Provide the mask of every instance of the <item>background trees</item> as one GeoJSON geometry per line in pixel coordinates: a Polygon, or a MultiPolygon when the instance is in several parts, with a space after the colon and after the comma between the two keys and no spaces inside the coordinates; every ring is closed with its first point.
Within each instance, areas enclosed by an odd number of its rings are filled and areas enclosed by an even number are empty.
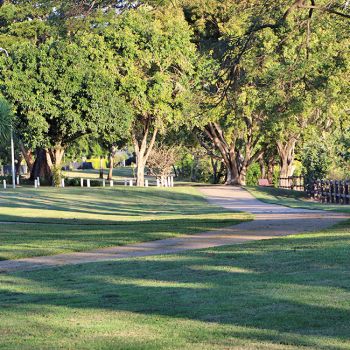
{"type": "Polygon", "coordinates": [[[131,132],[131,140],[137,157],[137,185],[144,186],[144,170],[149,156],[154,146],[158,134],[166,131],[169,126],[185,124],[189,117],[187,105],[191,102],[190,84],[193,73],[193,65],[196,55],[196,49],[191,40],[191,31],[181,11],[177,8],[169,7],[158,9],[151,9],[147,7],[140,7],[117,16],[110,25],[101,31],[108,45],[114,52],[114,59],[116,63],[116,77],[120,94],[124,97],[133,113],[133,118],[131,132]]]}
{"type": "Polygon", "coordinates": [[[33,167],[33,176],[51,177],[53,167],[60,167],[65,149],[68,145],[81,136],[88,134],[97,134],[102,126],[106,124],[114,124],[121,128],[126,122],[126,118],[120,119],[120,100],[114,87],[114,80],[108,72],[108,57],[103,46],[99,46],[100,42],[93,43],[94,38],[90,36],[89,41],[90,48],[86,48],[83,40],[79,42],[70,42],[63,40],[55,41],[51,40],[38,46],[28,43],[18,46],[12,54],[10,63],[2,69],[1,76],[3,83],[2,89],[3,93],[14,105],[16,129],[21,136],[21,142],[29,148],[36,150],[36,162],[33,167]]]}
{"type": "Polygon", "coordinates": [[[343,1],[280,0],[276,2],[195,0],[161,1],[36,1],[8,1],[0,5],[0,44],[10,51],[10,61],[0,56],[0,90],[13,107],[15,125],[21,151],[29,166],[33,168],[32,175],[50,177],[53,167],[59,167],[64,150],[83,135],[91,135],[113,153],[114,147],[128,144],[135,150],[137,161],[137,184],[143,186],[146,163],[155,144],[166,135],[170,144],[179,144],[185,127],[187,137],[198,141],[197,146],[187,148],[199,165],[198,154],[212,161],[214,182],[220,179],[228,184],[245,184],[250,169],[261,169],[261,175],[271,180],[275,164],[279,164],[279,172],[282,177],[292,176],[296,158],[302,160],[307,168],[305,156],[312,135],[319,135],[319,142],[325,145],[318,154],[333,159],[331,169],[346,161],[349,112],[350,75],[349,8],[343,1]],[[196,150],[199,143],[204,151],[196,150]]]}

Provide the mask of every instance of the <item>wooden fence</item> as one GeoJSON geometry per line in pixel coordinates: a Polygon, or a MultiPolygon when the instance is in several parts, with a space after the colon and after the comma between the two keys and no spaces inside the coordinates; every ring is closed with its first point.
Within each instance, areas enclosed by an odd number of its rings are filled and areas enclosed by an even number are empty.
{"type": "Polygon", "coordinates": [[[279,188],[294,190],[299,191],[303,191],[307,192],[308,196],[323,203],[345,204],[350,205],[350,180],[319,180],[307,181],[302,177],[297,177],[293,177],[285,178],[279,178],[279,188]]]}
{"type": "Polygon", "coordinates": [[[278,187],[284,189],[288,189],[298,191],[303,191],[305,190],[304,181],[304,177],[300,176],[290,176],[292,177],[283,178],[279,178],[278,181],[278,187]]]}
{"type": "Polygon", "coordinates": [[[318,180],[308,184],[308,185],[306,190],[311,197],[324,203],[346,204],[350,204],[350,197],[349,193],[350,181],[348,180],[343,181],[333,180],[318,180]]]}

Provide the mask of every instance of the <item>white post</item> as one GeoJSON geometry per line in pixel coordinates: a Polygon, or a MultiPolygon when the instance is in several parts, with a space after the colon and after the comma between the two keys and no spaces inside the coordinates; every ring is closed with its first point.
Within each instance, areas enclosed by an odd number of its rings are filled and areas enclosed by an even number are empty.
{"type": "Polygon", "coordinates": [[[124,186],[127,186],[128,184],[128,183],[127,179],[124,179],[124,186]]]}
{"type": "Polygon", "coordinates": [[[90,179],[87,179],[87,187],[90,188],[90,179]]]}
{"type": "Polygon", "coordinates": [[[34,180],[34,188],[38,188],[38,180],[36,180],[38,179],[34,180]]]}
{"type": "Polygon", "coordinates": [[[145,187],[149,187],[149,181],[147,178],[145,181],[145,187]]]}
{"type": "Polygon", "coordinates": [[[107,186],[106,185],[106,182],[104,178],[102,182],[103,183],[103,187],[107,186]]]}
{"type": "Polygon", "coordinates": [[[113,187],[114,185],[114,184],[113,180],[110,180],[110,187],[113,187]]]}
{"type": "Polygon", "coordinates": [[[84,187],[84,179],[82,178],[81,177],[80,182],[81,187],[84,187]]]}
{"type": "Polygon", "coordinates": [[[63,179],[61,179],[61,187],[64,188],[65,186],[65,180],[63,179]]]}
{"type": "Polygon", "coordinates": [[[129,186],[132,187],[133,185],[133,180],[130,180],[129,182],[129,186]]]}
{"type": "Polygon", "coordinates": [[[160,187],[160,181],[158,177],[157,180],[157,187],[160,187]]]}
{"type": "Polygon", "coordinates": [[[171,176],[171,187],[174,187],[174,176],[171,176]]]}
{"type": "Polygon", "coordinates": [[[16,184],[19,185],[20,183],[20,178],[18,175],[16,178],[16,184]]]}
{"type": "Polygon", "coordinates": [[[4,189],[7,189],[7,185],[6,180],[3,180],[3,185],[4,189]]]}
{"type": "Polygon", "coordinates": [[[37,177],[37,187],[40,187],[40,179],[41,178],[37,177]]]}

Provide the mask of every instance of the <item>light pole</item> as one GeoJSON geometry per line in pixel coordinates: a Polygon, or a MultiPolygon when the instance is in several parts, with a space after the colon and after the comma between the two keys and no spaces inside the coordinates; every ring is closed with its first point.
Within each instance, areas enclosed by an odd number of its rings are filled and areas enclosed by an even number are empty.
{"type": "MultiPolygon", "coordinates": [[[[16,187],[16,182],[15,165],[15,157],[14,146],[13,131],[12,124],[11,127],[11,132],[10,130],[11,136],[11,151],[12,169],[12,183],[14,190],[16,187]]],[[[9,55],[6,49],[0,47],[0,52],[4,52],[8,59],[9,55]]]]}

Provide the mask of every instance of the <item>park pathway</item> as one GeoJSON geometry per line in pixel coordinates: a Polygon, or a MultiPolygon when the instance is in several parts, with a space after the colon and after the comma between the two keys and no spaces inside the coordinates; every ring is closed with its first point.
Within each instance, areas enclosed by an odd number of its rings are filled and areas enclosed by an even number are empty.
{"type": "Polygon", "coordinates": [[[321,230],[331,226],[341,221],[349,218],[346,214],[342,214],[323,211],[290,208],[278,205],[268,204],[258,201],[247,191],[238,187],[210,186],[200,188],[201,192],[206,196],[209,202],[227,209],[250,212],[256,220],[204,233],[124,246],[100,249],[87,252],[64,254],[50,256],[4,261],[0,261],[0,273],[31,270],[42,268],[105,261],[122,258],[139,257],[164,254],[177,253],[188,250],[222,246],[243,243],[250,241],[268,239],[294,234],[321,230]]]}

